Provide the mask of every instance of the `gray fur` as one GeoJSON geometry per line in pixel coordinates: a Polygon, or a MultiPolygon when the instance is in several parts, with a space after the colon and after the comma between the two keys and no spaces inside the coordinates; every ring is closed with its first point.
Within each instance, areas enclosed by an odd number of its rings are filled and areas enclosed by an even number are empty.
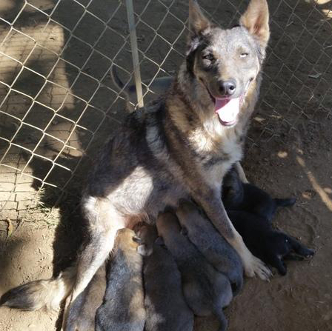
{"type": "Polygon", "coordinates": [[[216,230],[211,223],[199,210],[195,205],[186,200],[182,200],[176,212],[179,221],[182,227],[185,228],[189,239],[212,265],[220,272],[227,276],[232,285],[234,295],[238,294],[243,285],[243,268],[240,257],[236,252],[216,230]]]}
{"type": "Polygon", "coordinates": [[[156,228],[151,226],[144,226],[139,233],[147,253],[144,257],[144,279],[146,318],[145,331],[192,331],[194,323],[194,316],[185,301],[182,293],[181,280],[181,275],[173,258],[168,250],[155,243],[157,236],[156,228]]]}
{"type": "Polygon", "coordinates": [[[167,248],[169,249],[175,260],[181,273],[183,292],[188,305],[193,311],[196,316],[208,316],[212,314],[216,315],[220,323],[220,331],[226,330],[227,326],[227,321],[222,311],[224,307],[228,306],[233,297],[230,283],[227,277],[218,271],[211,265],[207,261],[204,257],[187,238],[180,233],[181,228],[174,213],[167,212],[159,215],[156,223],[157,225],[158,233],[163,239],[167,248]]]}

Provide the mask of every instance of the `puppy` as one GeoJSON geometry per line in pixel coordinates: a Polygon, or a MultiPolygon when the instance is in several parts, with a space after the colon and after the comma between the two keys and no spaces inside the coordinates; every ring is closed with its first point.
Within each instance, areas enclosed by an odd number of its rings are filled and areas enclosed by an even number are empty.
{"type": "Polygon", "coordinates": [[[114,245],[113,256],[107,275],[107,285],[103,303],[98,309],[96,315],[96,331],[143,331],[146,317],[144,305],[144,297],[142,273],[143,263],[143,257],[136,251],[140,241],[135,235],[133,231],[125,227],[124,229],[118,230],[114,245]]]}
{"type": "Polygon", "coordinates": [[[226,330],[227,326],[227,321],[223,313],[223,308],[230,304],[233,296],[230,283],[227,277],[217,271],[207,262],[203,256],[187,238],[180,233],[181,228],[174,213],[167,212],[159,215],[156,222],[159,235],[163,238],[165,244],[175,259],[181,274],[184,297],[187,303],[196,315],[201,316],[207,316],[214,314],[218,319],[220,323],[220,331],[226,330]]]}
{"type": "Polygon", "coordinates": [[[66,322],[66,330],[71,331],[95,331],[95,320],[96,312],[98,308],[102,303],[106,288],[106,263],[104,263],[98,270],[92,279],[87,287],[77,298],[73,303],[70,308],[67,321],[66,322]]]}
{"type": "Polygon", "coordinates": [[[194,323],[194,316],[184,299],[182,291],[181,280],[181,275],[173,258],[167,249],[159,244],[155,243],[157,236],[157,231],[155,227],[146,225],[141,228],[138,233],[143,245],[139,246],[139,252],[143,254],[144,267],[143,268],[145,295],[146,322],[145,327],[145,331],[192,331],[194,323]]]}
{"type": "Polygon", "coordinates": [[[242,237],[249,250],[267,264],[276,268],[281,275],[286,275],[287,268],[283,258],[297,258],[294,253],[301,257],[313,256],[314,252],[313,250],[307,248],[295,239],[292,237],[280,231],[272,229],[271,223],[267,221],[267,218],[251,213],[244,211],[228,211],[228,215],[234,226],[242,237]]]}
{"type": "Polygon", "coordinates": [[[212,224],[192,202],[182,199],[179,204],[176,214],[181,225],[187,234],[190,240],[213,266],[220,272],[227,276],[231,283],[234,295],[238,294],[243,285],[243,268],[241,260],[238,254],[230,245],[216,230],[212,224]]]}
{"type": "Polygon", "coordinates": [[[247,211],[261,216],[265,218],[270,222],[271,222],[278,207],[283,207],[295,205],[296,200],[295,198],[281,199],[273,199],[268,193],[253,185],[248,183],[243,183],[240,179],[238,172],[235,168],[232,168],[224,178],[222,188],[222,200],[226,210],[238,210],[247,211]]]}

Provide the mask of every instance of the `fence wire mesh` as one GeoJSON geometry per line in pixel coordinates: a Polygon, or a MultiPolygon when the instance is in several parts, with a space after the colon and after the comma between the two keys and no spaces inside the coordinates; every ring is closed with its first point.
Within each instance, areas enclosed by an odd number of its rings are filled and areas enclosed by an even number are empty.
{"type": "MultiPolygon", "coordinates": [[[[111,66],[116,66],[119,75],[126,84],[131,84],[133,71],[125,0],[2,0],[0,6],[0,201],[0,219],[14,219],[26,217],[31,214],[32,207],[44,212],[63,201],[72,202],[69,196],[79,195],[83,178],[97,148],[122,121],[126,114],[123,96],[113,82],[110,74],[111,66]]],[[[332,74],[331,0],[270,0],[271,38],[264,70],[264,79],[260,97],[249,138],[248,148],[274,139],[279,139],[297,129],[300,122],[313,120],[318,111],[326,117],[331,116],[332,96],[331,86],[332,74]]],[[[149,88],[157,78],[174,75],[184,57],[187,32],[188,0],[135,0],[134,5],[140,65],[145,104],[156,96],[149,88]]],[[[216,1],[200,0],[200,4],[207,16],[223,27],[229,27],[235,24],[248,4],[246,0],[220,0],[216,1]]]]}

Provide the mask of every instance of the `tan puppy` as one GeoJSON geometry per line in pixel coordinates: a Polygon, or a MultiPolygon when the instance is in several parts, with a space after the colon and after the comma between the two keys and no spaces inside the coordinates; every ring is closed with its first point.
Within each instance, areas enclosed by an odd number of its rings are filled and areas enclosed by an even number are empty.
{"type": "Polygon", "coordinates": [[[96,331],[143,331],[145,322],[144,294],[142,274],[143,262],[142,256],[137,252],[138,242],[139,241],[132,230],[126,228],[118,231],[115,241],[114,249],[112,253],[113,257],[107,275],[107,286],[103,304],[98,309],[96,315],[96,331]]]}

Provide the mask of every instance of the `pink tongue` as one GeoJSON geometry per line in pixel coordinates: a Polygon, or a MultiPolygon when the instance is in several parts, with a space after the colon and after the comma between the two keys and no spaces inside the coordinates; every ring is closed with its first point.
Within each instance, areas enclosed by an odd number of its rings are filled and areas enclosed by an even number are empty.
{"type": "Polygon", "coordinates": [[[221,99],[216,98],[215,101],[215,111],[218,115],[221,121],[226,123],[230,123],[235,121],[240,109],[240,98],[235,98],[231,99],[227,98],[221,99]]]}

